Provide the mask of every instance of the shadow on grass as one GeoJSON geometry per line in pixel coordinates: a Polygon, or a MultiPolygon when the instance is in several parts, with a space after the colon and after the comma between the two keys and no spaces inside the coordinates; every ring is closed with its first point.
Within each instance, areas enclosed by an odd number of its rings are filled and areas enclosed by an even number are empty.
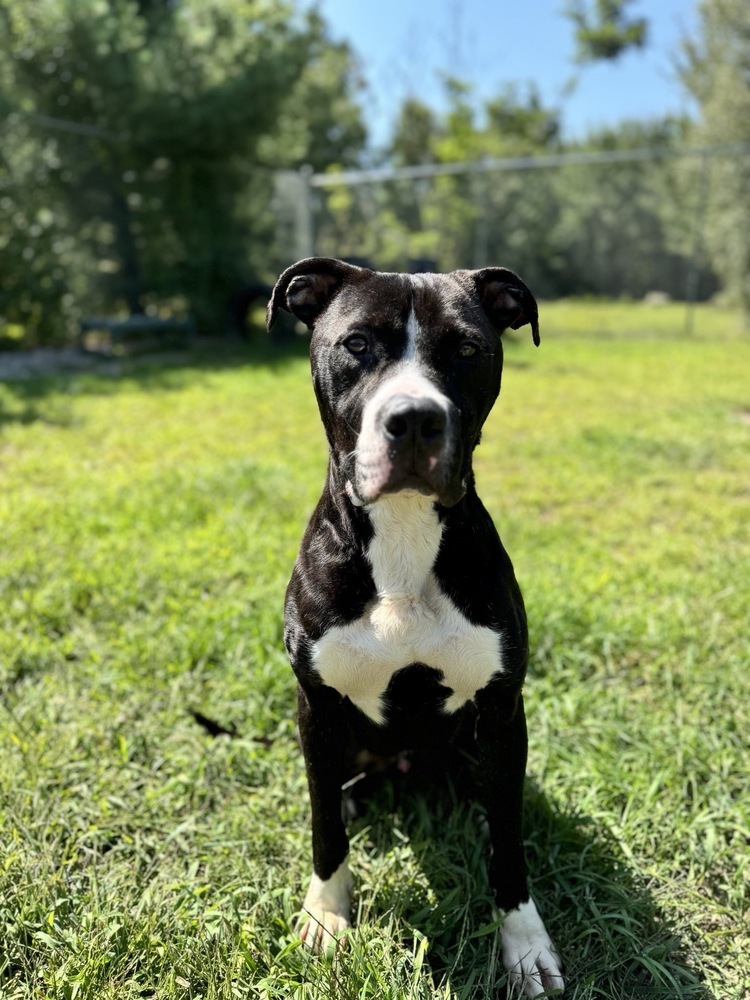
{"type": "MultiPolygon", "coordinates": [[[[656,998],[679,1000],[718,1000],[683,956],[685,947],[646,887],[631,870],[616,843],[587,817],[568,813],[549,802],[533,780],[527,779],[524,829],[532,890],[548,929],[562,957],[566,981],[565,998],[621,1000],[656,998]]],[[[379,894],[372,904],[372,920],[397,911],[401,920],[429,939],[428,961],[436,983],[449,984],[459,998],[497,997],[505,978],[499,956],[486,875],[488,840],[477,805],[456,793],[457,781],[439,787],[411,775],[370,785],[360,802],[361,813],[349,829],[361,841],[354,851],[353,868],[357,873],[357,855],[389,856],[403,844],[405,835],[425,882],[400,881],[397,886],[379,894]]]]}

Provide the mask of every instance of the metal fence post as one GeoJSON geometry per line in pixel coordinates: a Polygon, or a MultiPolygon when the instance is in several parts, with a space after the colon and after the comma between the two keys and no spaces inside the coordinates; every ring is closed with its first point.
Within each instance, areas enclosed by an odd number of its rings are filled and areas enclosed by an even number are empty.
{"type": "Polygon", "coordinates": [[[295,223],[294,241],[296,260],[314,256],[315,252],[315,241],[311,182],[314,172],[313,168],[309,165],[304,165],[298,172],[298,181],[295,202],[295,223]]]}
{"type": "Polygon", "coordinates": [[[685,290],[685,302],[686,306],[684,331],[687,336],[692,335],[694,328],[695,303],[697,298],[700,273],[698,257],[702,241],[704,219],[708,198],[711,161],[709,153],[705,151],[701,153],[700,175],[693,229],[691,252],[687,272],[685,290]]]}
{"type": "MultiPolygon", "coordinates": [[[[480,170],[474,175],[475,192],[474,196],[478,209],[474,224],[473,267],[477,269],[487,266],[488,262],[489,232],[489,173],[485,170],[480,170]]],[[[480,161],[480,166],[488,162],[486,157],[480,161]]]]}

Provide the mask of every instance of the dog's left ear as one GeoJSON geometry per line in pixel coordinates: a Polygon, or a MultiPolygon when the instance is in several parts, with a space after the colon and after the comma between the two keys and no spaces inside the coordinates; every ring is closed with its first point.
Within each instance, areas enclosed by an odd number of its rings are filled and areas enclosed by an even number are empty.
{"type": "Polygon", "coordinates": [[[484,310],[495,327],[501,332],[509,327],[516,330],[526,324],[531,324],[534,345],[539,346],[540,341],[537,303],[529,288],[514,272],[502,267],[490,267],[471,272],[484,310]]]}
{"type": "Polygon", "coordinates": [[[337,259],[313,257],[302,260],[283,271],[273,290],[267,309],[267,329],[271,329],[280,307],[290,312],[311,329],[315,321],[328,305],[345,281],[360,280],[374,273],[369,269],[353,265],[337,259]]]}

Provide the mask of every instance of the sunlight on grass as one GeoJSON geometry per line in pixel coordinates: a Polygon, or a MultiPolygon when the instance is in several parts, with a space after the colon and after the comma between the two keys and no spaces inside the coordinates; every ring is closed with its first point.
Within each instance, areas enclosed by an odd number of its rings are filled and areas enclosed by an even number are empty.
{"type": "MultiPolygon", "coordinates": [[[[447,802],[382,802],[353,824],[356,930],[330,960],[313,959],[297,946],[290,928],[310,866],[306,791],[293,723],[294,680],[280,641],[283,594],[302,530],[324,478],[325,444],[304,358],[253,363],[247,354],[175,368],[142,366],[120,379],[79,375],[0,386],[0,523],[2,527],[0,674],[0,844],[0,992],[4,998],[267,997],[479,998],[496,996],[503,982],[484,873],[485,842],[476,808],[447,802]],[[190,713],[198,711],[237,735],[211,738],[190,713]]],[[[543,308],[540,351],[519,331],[507,345],[503,395],[488,423],[476,462],[479,488],[513,557],[529,609],[533,655],[526,694],[531,739],[526,831],[534,890],[566,963],[571,998],[739,998],[750,977],[750,939],[746,923],[748,815],[747,776],[747,609],[750,604],[750,343],[733,316],[699,309],[694,336],[682,337],[678,307],[560,302],[543,308]]]]}

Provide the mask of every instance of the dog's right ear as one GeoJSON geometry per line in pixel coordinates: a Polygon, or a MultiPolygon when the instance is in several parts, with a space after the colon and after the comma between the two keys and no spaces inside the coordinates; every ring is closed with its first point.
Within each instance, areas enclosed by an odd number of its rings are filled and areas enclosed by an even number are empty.
{"type": "Polygon", "coordinates": [[[280,307],[290,312],[311,329],[319,315],[324,311],[345,281],[360,280],[374,273],[369,269],[353,265],[337,259],[312,257],[302,260],[286,269],[279,278],[274,288],[268,305],[266,319],[267,329],[271,329],[280,307]]]}

